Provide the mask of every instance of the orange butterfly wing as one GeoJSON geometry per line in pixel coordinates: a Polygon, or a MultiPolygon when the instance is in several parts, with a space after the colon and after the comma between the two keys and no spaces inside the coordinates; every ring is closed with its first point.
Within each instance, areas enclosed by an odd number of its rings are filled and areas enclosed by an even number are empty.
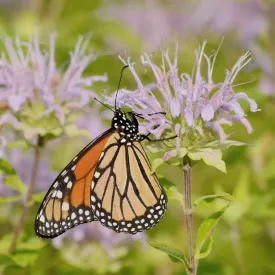
{"type": "Polygon", "coordinates": [[[94,215],[91,206],[92,181],[98,161],[102,153],[103,148],[115,130],[110,129],[94,140],[90,143],[77,155],[73,159],[58,176],[47,193],[39,209],[35,222],[35,232],[39,237],[48,238],[53,238],[61,234],[79,224],[89,222],[97,219],[94,215]]]}

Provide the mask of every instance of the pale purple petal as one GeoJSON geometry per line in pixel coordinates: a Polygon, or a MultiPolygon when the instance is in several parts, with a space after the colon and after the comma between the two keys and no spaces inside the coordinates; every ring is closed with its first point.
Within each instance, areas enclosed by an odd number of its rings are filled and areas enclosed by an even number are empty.
{"type": "Polygon", "coordinates": [[[211,105],[207,105],[202,109],[201,114],[201,115],[204,121],[209,121],[213,119],[214,115],[214,110],[212,106],[211,105]]]}
{"type": "Polygon", "coordinates": [[[14,112],[17,112],[25,102],[27,98],[25,96],[21,95],[12,95],[8,96],[7,100],[10,107],[14,112]]]}
{"type": "Polygon", "coordinates": [[[258,111],[257,107],[257,103],[252,99],[249,98],[245,93],[241,92],[242,93],[237,93],[235,96],[236,99],[243,99],[247,101],[250,105],[250,110],[251,112],[255,112],[258,111]]]}
{"type": "Polygon", "coordinates": [[[211,128],[214,132],[218,133],[220,140],[221,143],[223,143],[226,139],[227,136],[226,135],[224,132],[223,127],[222,129],[221,125],[216,122],[208,122],[206,125],[206,127],[211,128]]]}
{"type": "Polygon", "coordinates": [[[185,119],[187,123],[188,126],[193,126],[194,124],[193,116],[193,112],[192,112],[191,108],[186,107],[184,111],[185,119]]]}
{"type": "Polygon", "coordinates": [[[0,125],[6,124],[10,124],[14,127],[19,129],[21,127],[21,123],[10,113],[6,113],[1,116],[0,117],[0,125]]]}

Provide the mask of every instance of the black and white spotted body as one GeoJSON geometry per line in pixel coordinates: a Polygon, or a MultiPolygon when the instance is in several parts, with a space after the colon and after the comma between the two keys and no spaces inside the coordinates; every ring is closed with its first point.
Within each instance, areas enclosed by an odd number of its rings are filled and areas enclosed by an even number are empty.
{"type": "Polygon", "coordinates": [[[123,143],[130,143],[134,141],[140,141],[142,138],[140,134],[139,135],[139,130],[138,128],[139,124],[134,113],[128,112],[130,113],[127,113],[130,118],[129,120],[126,115],[126,114],[123,110],[119,109],[117,109],[113,118],[112,123],[112,128],[114,128],[120,135],[120,142],[123,143]]]}

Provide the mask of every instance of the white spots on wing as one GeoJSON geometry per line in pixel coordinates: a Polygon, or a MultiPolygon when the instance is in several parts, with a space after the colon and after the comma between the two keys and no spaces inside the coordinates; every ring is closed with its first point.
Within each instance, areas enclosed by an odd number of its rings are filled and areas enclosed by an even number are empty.
{"type": "Polygon", "coordinates": [[[62,198],[63,194],[59,189],[56,194],[56,197],[60,199],[62,198]]]}
{"type": "Polygon", "coordinates": [[[50,226],[48,222],[46,222],[46,227],[49,228],[50,226]]]}
{"type": "Polygon", "coordinates": [[[94,176],[95,178],[99,178],[100,174],[99,172],[95,172],[94,176]]]}
{"type": "Polygon", "coordinates": [[[60,182],[56,181],[53,186],[55,189],[58,185],[59,183],[60,182]]]}
{"type": "Polygon", "coordinates": [[[61,174],[61,176],[65,176],[67,174],[67,170],[64,170],[61,174]]]}
{"type": "Polygon", "coordinates": [[[154,213],[154,209],[153,208],[149,210],[151,211],[149,212],[154,213]]]}
{"type": "Polygon", "coordinates": [[[92,202],[95,202],[96,200],[94,196],[92,194],[91,198],[92,202]]]}
{"type": "Polygon", "coordinates": [[[67,188],[70,189],[72,188],[72,183],[73,185],[72,181],[69,181],[67,185],[67,188]]]}
{"type": "Polygon", "coordinates": [[[87,216],[91,213],[87,210],[85,212],[86,217],[87,216]]]}
{"type": "Polygon", "coordinates": [[[79,209],[78,213],[79,211],[79,214],[83,214],[83,209],[79,209]]]}
{"type": "Polygon", "coordinates": [[[65,183],[68,183],[69,179],[68,175],[64,180],[65,183]]]}
{"type": "Polygon", "coordinates": [[[104,152],[102,152],[100,156],[101,159],[104,155],[104,152]]]}
{"type": "Polygon", "coordinates": [[[73,172],[75,170],[76,166],[75,164],[71,169],[73,172]]]}
{"type": "Polygon", "coordinates": [[[77,161],[78,156],[76,156],[73,160],[73,163],[76,159],[77,161]]]}
{"type": "Polygon", "coordinates": [[[42,215],[39,220],[43,223],[45,222],[45,218],[44,215],[42,215]]]}
{"type": "Polygon", "coordinates": [[[66,211],[69,210],[69,204],[67,202],[63,202],[62,205],[62,211],[66,211]]]}
{"type": "Polygon", "coordinates": [[[158,210],[162,207],[160,206],[158,206],[157,205],[156,210],[158,210]]]}
{"type": "Polygon", "coordinates": [[[76,218],[76,214],[74,212],[71,214],[71,218],[72,220],[76,218]]]}
{"type": "Polygon", "coordinates": [[[57,193],[57,190],[55,190],[52,194],[53,199],[56,195],[57,193]]]}
{"type": "Polygon", "coordinates": [[[93,180],[91,184],[91,189],[94,189],[95,184],[93,180]]]}

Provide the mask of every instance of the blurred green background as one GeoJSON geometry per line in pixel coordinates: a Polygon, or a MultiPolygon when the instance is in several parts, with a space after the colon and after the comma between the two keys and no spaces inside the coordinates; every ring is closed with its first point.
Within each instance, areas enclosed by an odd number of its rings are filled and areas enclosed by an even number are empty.
{"type": "MultiPolygon", "coordinates": [[[[107,73],[109,80],[105,83],[98,83],[92,88],[99,93],[103,92],[112,93],[116,88],[122,64],[116,55],[126,53],[138,60],[140,53],[144,51],[153,54],[161,48],[174,47],[176,41],[179,45],[179,61],[181,71],[191,73],[194,60],[194,51],[206,38],[208,53],[218,48],[223,36],[224,40],[214,69],[214,80],[218,82],[223,80],[226,69],[230,68],[244,51],[251,49],[253,60],[239,75],[235,84],[250,82],[236,87],[236,91],[244,91],[258,103],[261,112],[249,114],[249,119],[255,132],[249,136],[243,126],[235,127],[234,139],[248,143],[245,147],[230,148],[225,151],[223,158],[227,165],[227,175],[202,163],[195,166],[193,170],[193,199],[218,192],[227,192],[235,195],[237,199],[229,208],[220,222],[214,233],[214,246],[209,257],[201,261],[198,274],[209,275],[275,274],[275,126],[274,122],[275,112],[275,1],[238,0],[164,1],[150,0],[146,1],[62,0],[0,0],[0,28],[1,38],[7,35],[11,37],[19,36],[23,39],[28,39],[32,34],[36,24],[42,42],[53,32],[57,33],[56,56],[58,64],[62,66],[68,59],[68,52],[72,50],[79,36],[92,36],[88,49],[103,54],[85,71],[85,75],[107,73]]],[[[0,203],[0,269],[3,274],[21,275],[26,274],[152,274],[185,274],[182,266],[171,261],[165,254],[151,247],[146,243],[164,243],[185,250],[184,218],[179,201],[171,199],[168,211],[158,226],[133,240],[114,233],[100,233],[102,227],[98,226],[80,225],[77,234],[71,234],[53,243],[47,240],[39,240],[34,234],[33,223],[39,204],[38,198],[31,209],[17,250],[18,260],[6,259],[4,255],[11,239],[11,233],[21,214],[22,207],[21,203],[0,203]]],[[[62,137],[44,155],[46,163],[42,165],[43,173],[38,191],[46,191],[50,185],[49,178],[53,179],[77,151],[87,143],[87,138],[74,138],[62,137]]],[[[104,107],[92,105],[96,110],[98,116],[87,120],[85,127],[89,129],[93,138],[109,125],[104,107]]],[[[196,226],[219,206],[219,201],[209,204],[203,204],[196,211],[196,226]]],[[[136,86],[129,72],[125,72],[123,86],[130,89],[136,86]]],[[[20,152],[24,164],[32,155],[27,152],[20,152]]],[[[182,191],[183,186],[178,186],[178,190],[182,191]]]]}

